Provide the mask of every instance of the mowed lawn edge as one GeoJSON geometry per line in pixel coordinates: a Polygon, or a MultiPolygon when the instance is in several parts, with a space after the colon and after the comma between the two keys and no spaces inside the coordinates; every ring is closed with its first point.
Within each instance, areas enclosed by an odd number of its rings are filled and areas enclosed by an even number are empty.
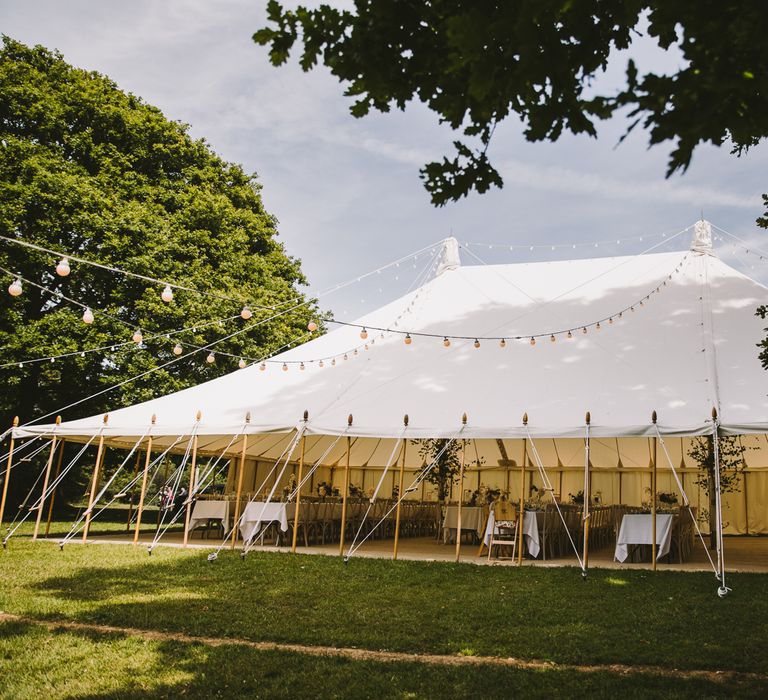
{"type": "Polygon", "coordinates": [[[480,567],[468,564],[354,559],[347,565],[332,557],[253,552],[244,562],[237,553],[224,553],[216,563],[208,563],[205,553],[158,547],[150,558],[144,548],[106,545],[69,545],[61,552],[49,542],[34,543],[18,538],[0,556],[0,611],[43,619],[57,619],[224,638],[421,653],[512,657],[568,664],[646,664],[677,668],[767,673],[768,661],[763,651],[768,638],[767,574],[735,574],[729,578],[735,592],[722,601],[715,593],[716,581],[711,574],[668,572],[593,570],[585,583],[576,568],[480,567]]]}

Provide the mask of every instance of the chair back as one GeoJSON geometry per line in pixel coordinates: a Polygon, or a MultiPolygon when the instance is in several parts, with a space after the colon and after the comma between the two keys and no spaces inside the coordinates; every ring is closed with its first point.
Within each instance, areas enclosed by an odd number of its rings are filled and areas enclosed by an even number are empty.
{"type": "Polygon", "coordinates": [[[517,520],[518,515],[516,506],[508,500],[499,500],[494,502],[494,517],[496,521],[506,521],[513,522],[517,520]]]}

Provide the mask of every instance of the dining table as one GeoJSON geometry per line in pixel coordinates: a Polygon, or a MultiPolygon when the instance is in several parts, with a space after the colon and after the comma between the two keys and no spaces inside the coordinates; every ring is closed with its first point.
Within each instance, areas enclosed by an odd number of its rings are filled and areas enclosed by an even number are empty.
{"type": "MultiPolygon", "coordinates": [[[[642,545],[653,545],[653,518],[651,514],[636,513],[634,514],[625,514],[622,519],[615,547],[614,559],[619,562],[624,562],[629,556],[630,548],[642,545]]],[[[668,554],[670,549],[673,521],[674,516],[670,514],[656,514],[656,529],[657,561],[668,554]]]]}
{"type": "MultiPolygon", "coordinates": [[[[480,506],[461,506],[461,527],[462,531],[474,531],[479,539],[482,537],[486,523],[487,508],[480,506]]],[[[451,540],[455,541],[455,532],[458,526],[458,505],[448,505],[446,509],[442,527],[443,539],[444,544],[451,540]]]]}
{"type": "Polygon", "coordinates": [[[211,520],[216,520],[221,522],[225,528],[228,526],[230,502],[227,500],[199,499],[195,503],[189,521],[188,532],[190,532],[200,525],[204,524],[211,520]]]}
{"type": "Polygon", "coordinates": [[[251,501],[246,506],[241,517],[239,527],[241,535],[244,541],[249,541],[265,525],[276,521],[279,525],[282,532],[288,531],[288,515],[286,506],[290,504],[278,502],[267,502],[251,501]]]}
{"type": "MultiPolygon", "coordinates": [[[[526,510],[524,514],[523,523],[523,532],[526,548],[531,557],[535,558],[539,555],[541,547],[539,533],[539,526],[543,523],[544,511],[532,511],[526,510]]],[[[483,539],[483,543],[487,546],[491,538],[495,524],[495,520],[493,510],[491,510],[488,520],[483,539]]]]}

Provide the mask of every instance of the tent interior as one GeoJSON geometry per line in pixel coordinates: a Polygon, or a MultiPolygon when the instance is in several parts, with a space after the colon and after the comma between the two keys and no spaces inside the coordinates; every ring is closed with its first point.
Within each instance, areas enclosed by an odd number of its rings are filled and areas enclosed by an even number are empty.
{"type": "MultiPolygon", "coordinates": [[[[723,262],[714,254],[710,224],[699,221],[688,250],[631,256],[501,265],[462,265],[456,239],[445,239],[433,277],[413,291],[355,321],[325,320],[329,331],[304,344],[227,375],[180,392],[97,416],[55,424],[21,426],[13,432],[16,439],[51,438],[118,451],[145,450],[150,436],[153,456],[166,449],[169,458],[187,460],[192,442],[199,461],[220,458],[226,466],[215,484],[192,477],[193,495],[262,502],[285,500],[301,470],[306,479],[299,491],[300,499],[325,501],[352,495],[361,500],[398,497],[401,465],[407,501],[437,502],[436,487],[422,476],[431,463],[420,448],[431,439],[465,443],[465,481],[452,483],[448,501],[469,503],[479,490],[498,489],[512,500],[540,498],[545,486],[541,466],[551,482],[550,499],[566,504],[584,490],[586,465],[589,501],[596,506],[649,506],[656,444],[657,494],[674,494],[682,504],[681,485],[699,514],[709,509],[698,463],[689,455],[693,441],[717,434],[745,448],[737,489],[722,495],[722,529],[730,535],[768,535],[768,391],[757,348],[766,333],[754,310],[766,300],[766,288],[723,262]]],[[[163,485],[160,478],[149,482],[147,494],[163,485]]]]}

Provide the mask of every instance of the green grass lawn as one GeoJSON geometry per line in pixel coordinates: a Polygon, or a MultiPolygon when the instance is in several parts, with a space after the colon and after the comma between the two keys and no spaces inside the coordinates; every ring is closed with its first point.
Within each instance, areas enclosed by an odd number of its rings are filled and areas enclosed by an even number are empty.
{"type": "MultiPolygon", "coordinates": [[[[735,592],[723,601],[717,597],[714,576],[701,573],[593,570],[585,583],[576,568],[486,567],[461,564],[354,559],[346,566],[338,558],[254,552],[244,562],[237,553],[224,552],[216,563],[208,563],[205,552],[160,547],[150,558],[142,547],[73,544],[60,551],[55,545],[14,538],[0,557],[0,610],[37,619],[63,620],[186,633],[191,635],[425,653],[513,657],[576,664],[650,664],[670,668],[768,673],[768,575],[734,574],[729,579],[735,592]]],[[[587,691],[599,695],[714,697],[733,695],[735,686],[702,679],[666,679],[606,672],[584,673],[559,668],[536,671],[494,667],[448,667],[311,657],[282,651],[259,651],[241,646],[211,647],[205,645],[48,629],[21,623],[5,623],[0,630],[0,697],[130,697],[137,694],[211,696],[241,693],[266,697],[465,697],[470,694],[502,697],[521,692],[536,696],[587,691]]],[[[768,690],[761,680],[748,680],[737,689],[740,696],[765,696],[768,690]]]]}

